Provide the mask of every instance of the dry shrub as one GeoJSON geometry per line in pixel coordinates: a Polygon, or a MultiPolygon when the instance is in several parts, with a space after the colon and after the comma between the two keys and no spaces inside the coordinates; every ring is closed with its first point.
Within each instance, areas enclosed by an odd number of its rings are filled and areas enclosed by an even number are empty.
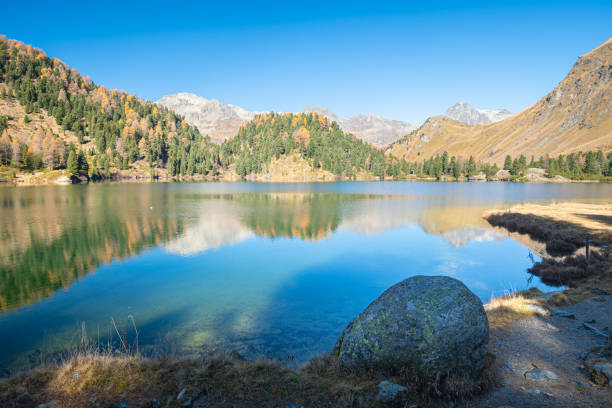
{"type": "Polygon", "coordinates": [[[575,286],[587,278],[598,276],[604,279],[606,275],[610,274],[612,267],[612,261],[605,253],[603,255],[596,251],[591,251],[589,260],[583,255],[578,255],[566,258],[562,260],[550,259],[544,259],[529,269],[529,272],[541,278],[543,282],[552,285],[562,285],[575,286]]]}

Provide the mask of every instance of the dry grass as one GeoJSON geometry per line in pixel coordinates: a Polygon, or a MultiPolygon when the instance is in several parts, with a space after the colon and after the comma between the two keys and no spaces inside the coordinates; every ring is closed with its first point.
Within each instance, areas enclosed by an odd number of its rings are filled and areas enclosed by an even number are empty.
{"type": "Polygon", "coordinates": [[[543,309],[544,302],[538,299],[528,297],[534,294],[533,292],[518,292],[502,297],[491,299],[489,303],[485,305],[485,309],[489,322],[490,330],[504,330],[511,326],[514,322],[534,315],[539,314],[538,309],[543,309]]]}
{"type": "Polygon", "coordinates": [[[442,379],[438,385],[424,384],[411,372],[393,373],[348,369],[340,365],[335,357],[326,354],[316,357],[299,370],[294,370],[274,360],[265,359],[253,361],[245,360],[236,355],[223,355],[199,359],[193,358],[171,359],[166,358],[150,359],[114,353],[90,352],[77,353],[59,363],[38,368],[0,382],[0,407],[29,407],[55,400],[63,407],[99,406],[106,407],[121,403],[136,407],[152,406],[154,400],[159,400],[162,407],[171,396],[170,408],[181,406],[176,399],[181,390],[186,389],[186,396],[212,407],[219,406],[247,406],[270,407],[295,405],[300,406],[369,407],[376,406],[377,383],[386,379],[406,386],[408,390],[394,401],[394,407],[415,404],[422,406],[446,405],[443,401],[464,399],[489,389],[496,381],[495,357],[491,354],[486,355],[485,369],[480,378],[474,381],[455,374],[442,379]]]}

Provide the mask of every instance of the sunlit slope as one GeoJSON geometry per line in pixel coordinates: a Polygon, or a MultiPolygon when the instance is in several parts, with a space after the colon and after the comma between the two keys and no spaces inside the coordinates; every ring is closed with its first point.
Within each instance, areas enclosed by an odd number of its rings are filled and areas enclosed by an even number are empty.
{"type": "Polygon", "coordinates": [[[422,126],[391,146],[391,151],[395,156],[412,160],[439,154],[446,150],[449,154],[466,157],[472,155],[482,160],[502,164],[506,155],[517,156],[523,153],[527,156],[554,155],[582,151],[612,148],[612,38],[590,52],[580,57],[569,73],[558,86],[536,103],[522,111],[502,121],[486,125],[471,126],[442,116],[431,117],[422,126]]]}

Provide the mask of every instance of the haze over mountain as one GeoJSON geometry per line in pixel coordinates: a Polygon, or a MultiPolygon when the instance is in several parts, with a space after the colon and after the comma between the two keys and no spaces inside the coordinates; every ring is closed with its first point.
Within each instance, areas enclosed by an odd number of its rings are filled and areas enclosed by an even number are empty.
{"type": "MultiPolygon", "coordinates": [[[[237,106],[223,103],[213,99],[209,100],[191,93],[178,93],[164,96],[156,102],[157,103],[182,115],[189,124],[196,126],[203,135],[208,135],[213,141],[220,143],[236,135],[241,125],[249,121],[262,112],[249,111],[237,106]]],[[[341,118],[326,108],[315,106],[302,108],[301,113],[316,113],[324,115],[329,119],[338,123],[343,130],[351,132],[357,137],[378,147],[386,146],[404,136],[417,127],[407,122],[388,119],[374,114],[362,114],[349,118],[341,118]]]]}
{"type": "Polygon", "coordinates": [[[612,144],[612,37],[600,46],[580,57],[566,77],[549,93],[536,103],[505,120],[487,125],[472,126],[442,115],[429,118],[423,125],[392,146],[390,150],[396,157],[413,160],[447,152],[452,155],[467,157],[471,155],[480,160],[502,164],[506,155],[516,156],[523,154],[527,156],[555,155],[598,149],[609,150],[612,144]]]}
{"type": "Polygon", "coordinates": [[[505,119],[512,115],[512,113],[506,109],[489,110],[483,109],[479,109],[472,107],[468,102],[459,102],[447,109],[445,116],[458,121],[472,125],[487,124],[497,122],[505,119]]]}

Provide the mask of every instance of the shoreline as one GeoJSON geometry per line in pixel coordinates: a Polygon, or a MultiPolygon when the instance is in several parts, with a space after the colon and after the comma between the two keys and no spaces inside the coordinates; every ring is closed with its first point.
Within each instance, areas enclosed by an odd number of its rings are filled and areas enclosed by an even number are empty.
{"type": "Polygon", "coordinates": [[[271,183],[325,183],[348,182],[419,182],[442,183],[480,183],[484,184],[495,183],[532,184],[607,184],[612,182],[608,180],[569,180],[560,181],[551,179],[550,181],[528,180],[505,181],[499,180],[441,180],[430,178],[385,179],[383,180],[364,178],[352,179],[342,178],[322,180],[315,179],[307,180],[297,178],[293,179],[264,180],[258,179],[243,179],[211,177],[183,178],[167,178],[150,180],[150,178],[118,178],[86,181],[84,182],[73,182],[63,179],[57,183],[54,179],[38,178],[34,176],[11,179],[4,179],[0,178],[0,186],[4,185],[25,186],[58,185],[85,184],[103,184],[107,183],[118,184],[179,183],[258,183],[264,184],[271,183]]]}

